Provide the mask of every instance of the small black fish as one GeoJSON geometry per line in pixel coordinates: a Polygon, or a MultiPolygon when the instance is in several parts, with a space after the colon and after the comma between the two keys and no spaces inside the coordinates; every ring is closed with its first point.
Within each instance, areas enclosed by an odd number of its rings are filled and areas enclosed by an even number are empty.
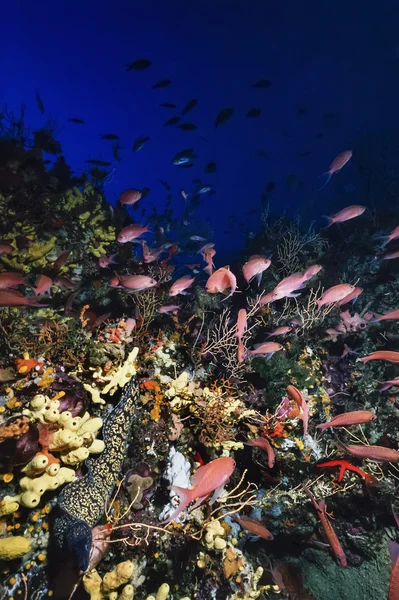
{"type": "Polygon", "coordinates": [[[133,146],[133,151],[136,152],[137,152],[142,149],[146,142],[148,142],[151,138],[147,136],[145,136],[137,138],[133,146]]]}
{"type": "Polygon", "coordinates": [[[168,86],[173,82],[169,79],[164,79],[159,81],[152,86],[153,89],[157,89],[169,87],[168,86]]]}
{"type": "Polygon", "coordinates": [[[217,169],[217,165],[216,162],[210,162],[205,166],[204,171],[206,174],[215,173],[217,169]]]}
{"type": "Polygon", "coordinates": [[[120,148],[118,141],[117,143],[113,144],[112,147],[112,151],[114,159],[118,162],[121,160],[119,152],[120,148]]]}
{"type": "Polygon", "coordinates": [[[266,192],[269,193],[273,192],[274,188],[275,190],[275,185],[276,185],[274,181],[269,181],[266,187],[266,192]]]}
{"type": "Polygon", "coordinates": [[[257,108],[252,108],[246,113],[247,118],[255,118],[261,115],[261,109],[257,108]]]}
{"type": "Polygon", "coordinates": [[[103,161],[98,159],[88,159],[90,160],[86,160],[85,162],[92,165],[106,167],[111,165],[111,163],[107,161],[103,161]]]}
{"type": "Polygon", "coordinates": [[[195,153],[194,153],[193,149],[185,149],[176,154],[172,161],[174,165],[184,167],[188,167],[192,166],[192,162],[196,157],[195,153]]]}
{"type": "Polygon", "coordinates": [[[132,62],[126,66],[126,70],[128,71],[135,70],[144,70],[150,67],[152,63],[151,62],[150,60],[143,58],[144,59],[139,59],[132,62]]]}
{"type": "Polygon", "coordinates": [[[176,125],[180,120],[180,118],[179,116],[175,116],[168,119],[164,124],[165,127],[168,126],[176,125]]]}
{"type": "Polygon", "coordinates": [[[83,119],[77,118],[71,118],[67,120],[69,121],[67,122],[69,122],[77,124],[85,124],[85,121],[83,119]]]}
{"type": "Polygon", "coordinates": [[[218,114],[215,121],[215,129],[220,125],[226,123],[232,116],[234,112],[234,108],[223,108],[218,114]]]}
{"type": "Polygon", "coordinates": [[[166,108],[176,108],[176,104],[168,103],[163,103],[159,106],[166,108]]]}
{"type": "Polygon", "coordinates": [[[178,128],[184,131],[193,131],[197,130],[197,126],[195,124],[189,123],[184,123],[179,125],[178,124],[178,128]]]}
{"type": "Polygon", "coordinates": [[[191,99],[186,105],[182,111],[181,116],[182,114],[182,116],[186,114],[190,111],[195,108],[198,103],[198,100],[196,99],[191,99]]]}
{"type": "Polygon", "coordinates": [[[38,90],[36,90],[36,100],[37,106],[42,115],[45,111],[44,105],[41,98],[38,90]]]}
{"type": "Polygon", "coordinates": [[[172,190],[171,189],[171,186],[166,181],[160,180],[162,184],[166,189],[168,191],[172,190]]]}
{"type": "Polygon", "coordinates": [[[270,80],[262,79],[260,80],[259,80],[254,84],[251,86],[254,88],[261,89],[265,89],[269,88],[272,84],[272,83],[270,80]]]}
{"type": "Polygon", "coordinates": [[[108,140],[112,141],[119,140],[119,136],[115,134],[110,133],[106,133],[108,134],[101,135],[100,139],[104,140],[108,140]]]}

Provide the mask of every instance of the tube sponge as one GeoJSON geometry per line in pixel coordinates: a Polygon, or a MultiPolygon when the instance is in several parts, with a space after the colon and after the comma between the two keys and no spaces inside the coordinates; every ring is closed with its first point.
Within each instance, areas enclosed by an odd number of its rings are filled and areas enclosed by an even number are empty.
{"type": "Polygon", "coordinates": [[[128,560],[120,563],[111,571],[105,574],[102,584],[102,590],[107,593],[116,589],[122,585],[126,584],[130,579],[133,573],[134,569],[134,563],[128,560]]]}
{"type": "Polygon", "coordinates": [[[22,557],[31,550],[32,545],[30,539],[23,536],[9,536],[11,537],[0,538],[0,560],[11,560],[22,557]]]}

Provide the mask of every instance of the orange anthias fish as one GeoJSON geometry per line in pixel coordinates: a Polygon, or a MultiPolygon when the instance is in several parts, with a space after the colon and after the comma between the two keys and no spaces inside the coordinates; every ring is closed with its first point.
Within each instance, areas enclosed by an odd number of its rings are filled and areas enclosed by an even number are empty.
{"type": "Polygon", "coordinates": [[[320,190],[326,186],[330,180],[332,175],[339,172],[351,158],[353,153],[352,150],[345,150],[336,156],[336,157],[331,164],[328,171],[324,174],[327,178],[325,183],[320,190]]]}
{"type": "Polygon", "coordinates": [[[50,290],[50,289],[53,284],[53,282],[51,278],[45,275],[41,275],[36,278],[35,286],[31,288],[34,291],[35,295],[40,295],[45,293],[50,290]]]}
{"type": "Polygon", "coordinates": [[[373,412],[365,410],[366,411],[353,411],[341,414],[334,417],[328,422],[317,425],[316,428],[323,431],[330,427],[338,427],[347,426],[366,423],[376,418],[376,416],[373,412]]]}
{"type": "Polygon", "coordinates": [[[364,213],[366,207],[359,205],[352,205],[345,208],[330,216],[325,216],[328,220],[327,228],[336,223],[342,223],[357,217],[364,213]]]}
{"type": "MultiPolygon", "coordinates": [[[[399,600],[399,545],[396,541],[391,541],[389,546],[392,564],[389,587],[388,600],[399,600]]],[[[395,519],[397,525],[399,528],[399,517],[392,507],[393,515],[395,519]]]]}
{"type": "Polygon", "coordinates": [[[235,461],[230,457],[220,457],[198,468],[191,480],[192,488],[189,489],[171,485],[169,489],[179,496],[180,503],[176,510],[169,516],[165,523],[168,523],[176,519],[179,514],[194,500],[197,500],[196,505],[200,505],[213,491],[213,496],[211,503],[219,496],[224,486],[230,478],[236,466],[235,461]]]}
{"type": "Polygon", "coordinates": [[[237,322],[237,330],[235,335],[240,341],[247,328],[247,313],[246,309],[241,309],[238,313],[237,322]]]}
{"type": "Polygon", "coordinates": [[[275,462],[275,453],[273,448],[270,443],[265,437],[259,437],[253,440],[249,440],[244,444],[251,446],[260,448],[266,452],[268,459],[268,466],[271,470],[274,466],[275,462]]]}
{"type": "Polygon", "coordinates": [[[281,326],[276,328],[273,332],[269,333],[267,337],[270,338],[270,337],[274,337],[282,335],[283,336],[290,332],[292,329],[293,328],[287,325],[288,326],[281,326]]]}
{"type": "Polygon", "coordinates": [[[274,539],[274,537],[271,533],[262,523],[259,519],[252,519],[246,516],[233,515],[231,518],[238,523],[241,527],[249,532],[262,538],[270,541],[274,539]]]}
{"type": "Polygon", "coordinates": [[[376,315],[372,322],[375,322],[390,320],[398,320],[399,318],[399,309],[395,309],[391,311],[382,315],[376,315]]]}
{"type": "Polygon", "coordinates": [[[380,350],[381,351],[376,351],[365,357],[358,359],[365,364],[370,361],[375,360],[381,360],[393,363],[399,363],[399,352],[392,351],[380,350]]]}
{"type": "Polygon", "coordinates": [[[117,263],[119,262],[115,261],[116,255],[117,254],[114,254],[109,257],[105,255],[100,256],[99,260],[98,261],[98,265],[102,268],[109,268],[109,265],[114,264],[119,264],[117,263]]]}
{"type": "Polygon", "coordinates": [[[6,289],[0,291],[0,307],[15,306],[47,307],[49,304],[39,304],[37,301],[38,299],[34,297],[24,297],[21,293],[14,290],[6,289]]]}
{"type": "Polygon", "coordinates": [[[304,283],[307,279],[306,274],[305,276],[306,270],[305,273],[301,272],[295,273],[285,278],[279,282],[273,291],[273,300],[277,300],[286,297],[294,297],[299,294],[294,294],[293,292],[303,287],[304,283]]]}
{"type": "Polygon", "coordinates": [[[206,283],[205,288],[207,292],[212,294],[221,292],[222,293],[229,289],[230,289],[230,293],[226,297],[226,299],[234,294],[236,290],[237,284],[235,275],[232,273],[228,267],[222,267],[215,271],[209,278],[206,283]]]}
{"type": "Polygon", "coordinates": [[[181,294],[185,295],[185,290],[191,286],[194,282],[195,281],[195,277],[183,276],[175,281],[172,285],[169,290],[169,296],[173,297],[178,295],[181,294]]]}
{"type": "Polygon", "coordinates": [[[117,242],[121,243],[125,243],[129,242],[138,238],[145,233],[149,232],[148,226],[143,227],[133,224],[126,227],[118,234],[117,238],[117,242]]]}
{"type": "Polygon", "coordinates": [[[382,247],[383,247],[389,243],[389,242],[394,240],[395,239],[399,238],[399,226],[398,224],[388,236],[383,236],[381,239],[383,240],[382,247]]]}
{"type": "Polygon", "coordinates": [[[317,264],[309,266],[304,272],[303,275],[305,281],[309,280],[315,276],[322,270],[322,266],[317,264]]]}
{"type": "Polygon", "coordinates": [[[26,282],[23,276],[18,273],[12,272],[6,272],[0,274],[0,289],[4,289],[15,288],[21,285],[26,285],[26,282]]]}
{"type": "Polygon", "coordinates": [[[320,299],[316,301],[319,310],[323,306],[337,302],[343,299],[349,295],[355,290],[355,286],[348,284],[344,283],[332,287],[325,291],[320,299]]]}
{"type": "Polygon", "coordinates": [[[288,396],[293,399],[301,410],[301,418],[303,422],[303,429],[304,427],[303,437],[307,436],[308,430],[309,412],[309,408],[307,403],[302,394],[294,385],[288,385],[287,390],[288,396]]]}
{"type": "Polygon", "coordinates": [[[346,556],[335,532],[327,516],[326,507],[324,500],[322,500],[318,503],[313,495],[308,488],[304,487],[303,490],[311,500],[318,514],[319,519],[322,525],[327,539],[333,552],[336,557],[340,562],[341,566],[347,566],[347,561],[346,556]]]}
{"type": "Polygon", "coordinates": [[[255,277],[257,277],[258,286],[260,284],[263,272],[268,269],[271,263],[271,260],[261,255],[254,255],[249,258],[249,260],[243,265],[242,270],[245,281],[248,283],[255,277]]]}
{"type": "Polygon", "coordinates": [[[137,292],[157,286],[158,282],[152,278],[148,276],[142,275],[118,275],[112,279],[109,283],[110,287],[122,287],[133,290],[137,292]]]}
{"type": "Polygon", "coordinates": [[[257,356],[268,355],[269,359],[276,352],[283,350],[283,346],[281,344],[274,342],[266,342],[255,345],[253,350],[249,351],[250,356],[257,356]]]}
{"type": "Polygon", "coordinates": [[[352,292],[347,296],[346,296],[341,300],[337,302],[337,306],[340,307],[350,302],[354,302],[363,292],[363,288],[356,286],[352,292]]]}
{"type": "Polygon", "coordinates": [[[121,194],[120,199],[120,203],[123,205],[133,205],[141,199],[142,195],[142,194],[139,190],[135,189],[128,189],[121,194]]]}
{"type": "Polygon", "coordinates": [[[207,265],[203,270],[210,276],[212,275],[214,266],[213,259],[217,251],[213,248],[205,248],[202,254],[204,260],[207,264],[207,265]]]}
{"type": "Polygon", "coordinates": [[[367,445],[352,445],[346,446],[341,443],[339,444],[349,453],[360,458],[368,458],[375,461],[380,462],[399,462],[399,452],[390,448],[385,447],[381,446],[367,445]]]}

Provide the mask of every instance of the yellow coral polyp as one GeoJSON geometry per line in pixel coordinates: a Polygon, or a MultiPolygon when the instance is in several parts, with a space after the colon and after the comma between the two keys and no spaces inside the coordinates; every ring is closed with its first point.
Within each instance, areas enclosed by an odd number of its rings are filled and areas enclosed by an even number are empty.
{"type": "Polygon", "coordinates": [[[0,538],[0,560],[13,560],[17,558],[20,558],[26,554],[31,550],[32,545],[30,539],[24,536],[8,536],[10,537],[0,538]]]}

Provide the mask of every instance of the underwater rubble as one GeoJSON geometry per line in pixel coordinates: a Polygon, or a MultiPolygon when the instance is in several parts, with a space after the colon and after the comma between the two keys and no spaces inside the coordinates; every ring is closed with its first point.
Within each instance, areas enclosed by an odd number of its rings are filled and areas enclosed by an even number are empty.
{"type": "Polygon", "coordinates": [[[395,215],[372,219],[360,210],[337,228],[303,230],[298,223],[264,213],[262,231],[249,242],[240,264],[214,269],[214,244],[199,242],[200,269],[174,261],[185,250],[179,238],[156,247],[143,239],[146,229],[133,222],[123,203],[112,210],[90,173],[77,181],[60,158],[48,168],[40,144],[28,150],[17,139],[0,139],[0,454],[1,464],[0,547],[2,598],[62,598],[174,600],[241,600],[257,598],[353,599],[387,597],[390,577],[389,543],[398,536],[390,505],[395,507],[399,476],[398,428],[399,282],[394,260],[385,260],[377,236],[387,233],[395,215]]]}

